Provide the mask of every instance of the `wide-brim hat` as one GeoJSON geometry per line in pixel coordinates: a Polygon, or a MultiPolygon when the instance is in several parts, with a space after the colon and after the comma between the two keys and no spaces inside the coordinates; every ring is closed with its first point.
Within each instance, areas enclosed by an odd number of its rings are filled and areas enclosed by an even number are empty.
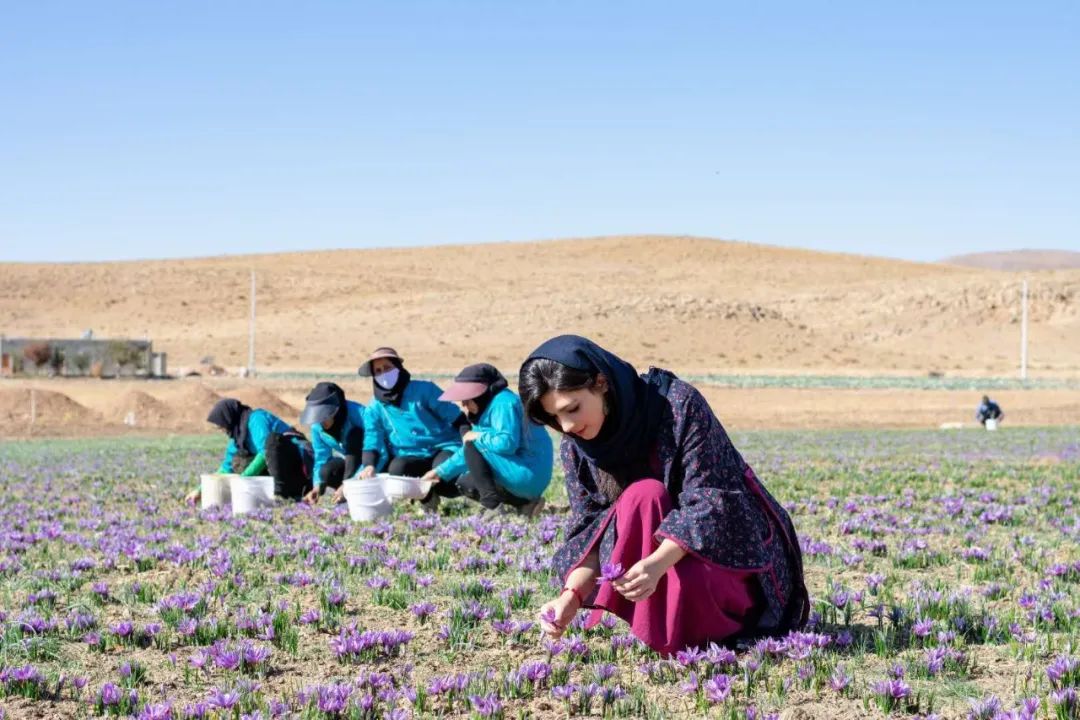
{"type": "Polygon", "coordinates": [[[358,369],[358,374],[363,377],[370,377],[373,375],[372,368],[373,361],[382,358],[389,358],[397,361],[397,364],[403,364],[403,358],[393,348],[384,346],[376,349],[358,369]]]}

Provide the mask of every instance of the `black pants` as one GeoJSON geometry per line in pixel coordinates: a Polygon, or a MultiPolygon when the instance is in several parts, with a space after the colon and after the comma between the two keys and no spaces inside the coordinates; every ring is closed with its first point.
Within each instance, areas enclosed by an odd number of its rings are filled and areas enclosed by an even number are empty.
{"type": "Polygon", "coordinates": [[[361,460],[364,438],[363,428],[355,427],[349,431],[342,444],[345,454],[344,458],[335,457],[324,463],[320,470],[320,479],[323,489],[340,487],[345,479],[353,477],[361,465],[361,460]]]}
{"type": "Polygon", "coordinates": [[[478,502],[487,509],[493,509],[504,503],[516,507],[522,506],[530,502],[530,500],[516,496],[499,484],[492,469],[472,441],[464,444],[465,459],[468,471],[458,478],[456,484],[461,495],[478,502]]]}
{"type": "Polygon", "coordinates": [[[273,432],[267,439],[264,454],[269,474],[274,477],[275,496],[298,500],[311,489],[312,483],[305,467],[303,453],[293,440],[293,436],[273,432]]]}

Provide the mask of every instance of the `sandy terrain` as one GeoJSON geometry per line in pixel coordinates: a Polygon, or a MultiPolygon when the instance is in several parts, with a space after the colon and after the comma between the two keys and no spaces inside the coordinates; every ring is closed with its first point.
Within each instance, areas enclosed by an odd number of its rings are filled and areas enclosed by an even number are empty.
{"type": "MultiPolygon", "coordinates": [[[[219,366],[236,367],[247,362],[249,271],[258,276],[257,367],[262,371],[351,371],[375,345],[394,344],[414,371],[454,372],[469,362],[492,361],[511,376],[531,347],[555,333],[576,332],[590,336],[643,368],[653,363],[684,373],[774,373],[1014,376],[1019,354],[1019,275],[1002,271],[795,250],[699,238],[643,236],[410,249],[330,251],[186,260],[79,264],[0,264],[0,331],[10,336],[77,336],[88,327],[99,337],[150,337],[174,370],[210,355],[219,366]]],[[[294,417],[310,382],[215,380],[140,382],[38,379],[0,381],[0,435],[13,436],[28,433],[29,386],[58,394],[38,397],[35,433],[82,434],[93,428],[175,431],[203,430],[206,410],[222,393],[235,392],[245,399],[294,417]]],[[[969,420],[976,394],[937,392],[708,389],[724,422],[735,428],[788,427],[925,426],[969,420]]],[[[1080,370],[1080,269],[1024,273],[1031,283],[1030,369],[1034,378],[1076,378],[1080,370]]],[[[1012,422],[1027,424],[1077,422],[1078,391],[999,393],[1012,422]]],[[[358,381],[354,394],[365,400],[370,388],[358,381]]]]}

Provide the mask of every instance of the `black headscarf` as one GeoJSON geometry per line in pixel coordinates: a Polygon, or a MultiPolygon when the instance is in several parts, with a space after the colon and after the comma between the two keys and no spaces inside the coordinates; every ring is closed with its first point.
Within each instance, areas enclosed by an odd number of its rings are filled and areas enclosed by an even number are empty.
{"type": "Polygon", "coordinates": [[[248,428],[248,419],[252,410],[250,407],[233,398],[225,398],[218,401],[211,410],[208,416],[207,421],[225,430],[240,451],[247,452],[248,428]]]}
{"type": "Polygon", "coordinates": [[[345,393],[343,389],[335,383],[329,382],[321,382],[316,384],[312,391],[305,397],[306,401],[320,405],[337,403],[337,409],[331,427],[323,430],[336,439],[341,440],[341,433],[348,416],[348,412],[345,393]]]}
{"type": "Polygon", "coordinates": [[[649,459],[668,409],[666,394],[673,375],[666,371],[652,368],[646,376],[640,376],[630,364],[587,339],[576,335],[563,335],[548,340],[531,353],[528,359],[545,358],[584,372],[602,374],[607,378],[610,390],[608,415],[600,432],[594,440],[585,440],[573,435],[568,436],[592,463],[621,481],[633,479],[627,476],[649,459]]]}
{"type": "Polygon", "coordinates": [[[477,406],[477,412],[468,414],[469,423],[476,423],[497,394],[508,387],[508,382],[498,369],[487,363],[480,363],[466,367],[455,378],[455,382],[469,382],[486,384],[487,388],[483,394],[471,399],[477,406]]]}
{"type": "Polygon", "coordinates": [[[377,383],[373,376],[373,393],[376,399],[382,402],[390,405],[399,406],[401,402],[404,391],[411,379],[411,375],[403,366],[399,360],[390,357],[390,361],[399,369],[399,377],[397,382],[391,389],[385,389],[377,383]]]}

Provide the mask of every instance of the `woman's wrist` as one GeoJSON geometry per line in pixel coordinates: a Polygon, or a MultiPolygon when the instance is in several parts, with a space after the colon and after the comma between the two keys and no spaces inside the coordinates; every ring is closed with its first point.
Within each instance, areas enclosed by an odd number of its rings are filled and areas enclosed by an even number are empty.
{"type": "Polygon", "coordinates": [[[577,599],[578,608],[585,606],[585,598],[579,589],[568,585],[563,587],[560,595],[564,595],[570,592],[570,599],[577,599]]]}

